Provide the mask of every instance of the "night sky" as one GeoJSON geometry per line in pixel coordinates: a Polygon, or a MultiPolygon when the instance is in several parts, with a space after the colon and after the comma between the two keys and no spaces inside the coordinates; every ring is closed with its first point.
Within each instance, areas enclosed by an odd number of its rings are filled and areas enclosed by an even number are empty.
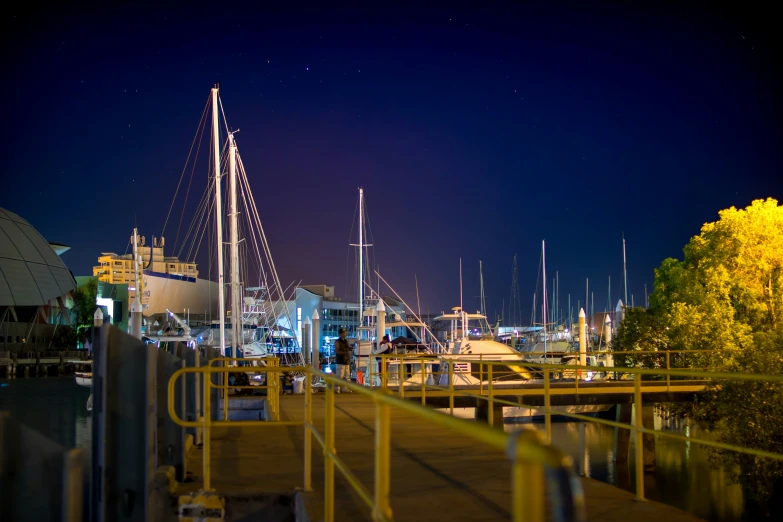
{"type": "Polygon", "coordinates": [[[410,302],[415,302],[414,273],[418,276],[423,311],[437,312],[459,304],[459,257],[463,259],[466,308],[477,309],[479,259],[483,260],[489,316],[509,308],[513,255],[517,254],[523,323],[529,321],[543,238],[547,243],[547,276],[560,272],[560,302],[583,300],[588,276],[598,312],[607,306],[607,276],[612,278],[612,302],[622,297],[622,234],[627,240],[629,294],[643,305],[645,283],[652,289],[653,269],[667,256],[681,256],[681,247],[723,208],[770,196],[782,200],[781,63],[771,12],[720,11],[656,4],[644,8],[614,3],[500,6],[478,11],[451,7],[307,9],[230,8],[228,1],[212,12],[184,7],[6,11],[3,18],[3,124],[0,205],[26,218],[49,240],[72,245],[63,258],[75,275],[87,275],[101,251],[123,252],[134,225],[146,236],[159,235],[211,85],[220,81],[221,96],[247,168],[281,279],[336,285],[338,296],[346,292],[346,258],[359,185],[365,189],[380,273],[410,302]]]}

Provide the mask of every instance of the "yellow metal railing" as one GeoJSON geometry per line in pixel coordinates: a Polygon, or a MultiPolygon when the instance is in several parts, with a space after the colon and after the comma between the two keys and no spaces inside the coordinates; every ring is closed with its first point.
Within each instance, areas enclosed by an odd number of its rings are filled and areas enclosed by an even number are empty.
{"type": "Polygon", "coordinates": [[[307,367],[281,367],[277,361],[264,367],[242,366],[227,368],[227,364],[234,359],[217,359],[212,362],[222,362],[225,367],[204,366],[177,370],[169,380],[168,412],[174,422],[183,427],[201,427],[203,431],[203,486],[205,490],[211,490],[210,455],[210,429],[222,426],[243,426],[266,427],[299,425],[304,427],[304,491],[312,491],[312,436],[316,439],[323,451],[325,469],[324,480],[324,521],[334,521],[334,472],[335,466],[370,509],[374,520],[389,521],[393,519],[390,497],[391,483],[391,410],[404,411],[432,424],[484,443],[508,455],[511,462],[512,514],[514,521],[530,520],[537,522],[544,520],[544,468],[557,471],[556,478],[571,491],[565,506],[553,506],[553,509],[567,508],[568,512],[577,514],[576,520],[581,520],[584,506],[581,490],[573,487],[579,482],[571,479],[571,459],[559,450],[543,442],[539,434],[533,431],[509,433],[481,424],[459,419],[393,396],[388,391],[378,390],[341,380],[335,376],[307,367]],[[338,385],[374,400],[376,410],[375,427],[375,479],[372,493],[338,456],[335,446],[335,389],[338,385]],[[278,410],[274,421],[227,421],[227,399],[224,398],[224,420],[211,420],[210,392],[213,387],[227,392],[231,388],[259,388],[227,385],[228,373],[266,373],[267,400],[278,410]],[[196,421],[186,421],[178,417],[175,409],[174,392],[177,379],[188,373],[204,375],[203,419],[196,421]],[[285,372],[305,373],[304,386],[304,421],[279,421],[279,376],[285,372]],[[325,417],[324,434],[319,433],[312,421],[313,390],[311,384],[313,375],[325,381],[325,417]],[[216,384],[211,381],[214,374],[224,374],[224,384],[216,384]]]}
{"type": "MultiPolygon", "coordinates": [[[[641,368],[528,363],[523,360],[497,360],[497,356],[506,354],[495,354],[495,360],[490,359],[493,355],[466,357],[451,357],[434,360],[430,357],[390,355],[374,355],[381,359],[391,359],[401,367],[406,364],[420,364],[421,382],[414,385],[410,380],[409,391],[405,391],[405,381],[401,377],[397,387],[389,387],[386,381],[387,376],[381,376],[382,387],[389,391],[397,391],[401,398],[412,393],[420,393],[422,405],[426,403],[426,397],[449,397],[449,410],[453,414],[455,395],[488,402],[488,425],[494,425],[493,406],[499,405],[543,410],[545,421],[545,443],[551,443],[551,416],[557,415],[628,430],[633,434],[635,443],[635,468],[636,496],[638,500],[644,500],[643,435],[647,434],[704,445],[718,449],[738,452],[759,457],[783,460],[783,454],[733,445],[707,439],[700,439],[644,427],[641,413],[644,392],[681,390],[697,392],[703,390],[709,383],[726,380],[783,383],[783,376],[729,373],[683,368],[649,369],[641,368]],[[632,425],[554,409],[551,405],[551,395],[580,394],[619,394],[632,393],[636,414],[632,425]],[[531,373],[538,373],[543,388],[533,388],[529,386],[499,387],[503,382],[494,382],[493,367],[499,365],[506,366],[510,364],[522,367],[531,373]],[[598,385],[579,388],[582,372],[627,374],[633,377],[633,389],[616,386],[600,387],[601,380],[592,381],[598,385]],[[480,364],[479,375],[482,382],[477,386],[464,386],[460,389],[455,389],[454,381],[456,364],[480,364]],[[559,386],[553,389],[551,385],[552,375],[563,371],[574,372],[573,387],[559,386]],[[425,366],[439,363],[439,370],[430,372],[436,382],[435,376],[448,376],[448,385],[426,384],[425,366]],[[523,403],[525,395],[544,395],[544,408],[523,403]],[[642,377],[665,377],[667,381],[646,381],[642,386],[642,377]],[[687,379],[682,386],[672,385],[671,377],[687,379]],[[517,401],[499,398],[498,395],[519,397],[517,401]]],[[[711,350],[684,350],[671,353],[708,354],[711,350]]],[[[642,352],[634,351],[627,354],[654,353],[663,355],[663,352],[642,352]]],[[[668,367],[670,359],[667,354],[666,360],[668,367]]],[[[467,373],[472,374],[470,365],[467,373]]]]}

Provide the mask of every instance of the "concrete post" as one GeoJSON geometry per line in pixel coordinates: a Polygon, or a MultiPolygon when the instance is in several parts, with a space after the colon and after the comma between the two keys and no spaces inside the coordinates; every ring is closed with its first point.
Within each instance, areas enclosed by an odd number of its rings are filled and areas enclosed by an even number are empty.
{"type": "Polygon", "coordinates": [[[376,308],[376,326],[377,324],[376,339],[377,343],[379,344],[385,334],[385,329],[386,309],[382,299],[379,299],[376,308]]]}
{"type": "MultiPolygon", "coordinates": [[[[611,320],[608,314],[605,316],[604,329],[604,337],[606,344],[606,350],[609,351],[612,338],[611,320]]],[[[613,356],[607,352],[606,356],[606,367],[613,367],[613,356]]]]}
{"type": "MultiPolygon", "coordinates": [[[[579,314],[579,364],[584,367],[587,363],[586,356],[587,345],[586,328],[585,321],[586,317],[584,309],[582,307],[579,314]]],[[[581,371],[577,373],[581,375],[581,371]]]]}
{"type": "Polygon", "coordinates": [[[142,306],[141,301],[139,298],[139,291],[131,306],[130,319],[130,335],[138,340],[142,338],[141,330],[142,332],[142,306]]]}
{"type": "Polygon", "coordinates": [[[314,369],[319,370],[320,368],[320,351],[321,341],[320,318],[318,311],[314,310],[312,317],[312,338],[313,342],[312,347],[312,357],[311,364],[314,369]]]}
{"type": "Polygon", "coordinates": [[[303,341],[302,352],[303,350],[303,358],[305,366],[309,365],[310,363],[311,337],[311,321],[309,316],[306,317],[304,322],[303,341]]]}

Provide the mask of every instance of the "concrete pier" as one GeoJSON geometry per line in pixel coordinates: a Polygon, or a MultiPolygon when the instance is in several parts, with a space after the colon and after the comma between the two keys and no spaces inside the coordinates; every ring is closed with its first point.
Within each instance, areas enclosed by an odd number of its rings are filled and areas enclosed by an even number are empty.
{"type": "MultiPolygon", "coordinates": [[[[449,522],[511,519],[510,464],[506,456],[465,437],[421,421],[416,416],[392,410],[391,505],[395,520],[441,520],[449,522]]],[[[289,493],[303,484],[304,430],[297,426],[275,426],[270,424],[262,427],[215,428],[211,453],[212,485],[222,496],[289,493]]],[[[337,453],[355,475],[370,487],[374,479],[374,441],[375,407],[371,400],[363,396],[344,394],[336,397],[336,421],[335,436],[337,453]]],[[[582,478],[586,495],[588,520],[597,522],[618,520],[684,522],[696,522],[700,519],[678,509],[655,502],[635,502],[633,494],[591,479],[582,478]]],[[[336,470],[335,495],[335,520],[371,521],[370,510],[336,470]]],[[[309,518],[315,521],[323,519],[323,499],[324,463],[317,443],[313,453],[313,491],[302,494],[309,518]]],[[[201,488],[202,451],[201,447],[192,452],[187,465],[192,481],[178,485],[177,494],[190,493],[201,488]]],[[[282,396],[280,420],[300,420],[304,417],[303,396],[282,396]]],[[[324,396],[318,393],[314,396],[313,423],[322,434],[324,427],[324,396]]]]}

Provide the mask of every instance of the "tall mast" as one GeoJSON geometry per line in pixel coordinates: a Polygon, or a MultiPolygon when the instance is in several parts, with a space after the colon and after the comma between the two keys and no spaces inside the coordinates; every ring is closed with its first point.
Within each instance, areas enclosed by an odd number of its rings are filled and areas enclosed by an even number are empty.
{"type": "Polygon", "coordinates": [[[238,235],[237,181],[236,162],[236,148],[233,133],[229,133],[229,180],[230,202],[230,251],[231,289],[232,343],[232,357],[238,357],[237,347],[242,345],[241,289],[239,270],[238,235]]]}
{"type": "Polygon", "coordinates": [[[463,307],[463,293],[462,270],[462,260],[460,257],[459,262],[460,289],[460,310],[462,326],[462,333],[463,339],[466,335],[465,313],[463,307]]]}
{"type": "MultiPolygon", "coordinates": [[[[363,327],[363,309],[364,291],[363,287],[364,281],[363,263],[364,247],[364,213],[363,188],[359,187],[359,245],[358,243],[359,252],[358,289],[359,293],[358,297],[359,301],[359,327],[363,327]]],[[[357,333],[357,337],[361,340],[361,329],[357,333]]]]}
{"type": "Polygon", "coordinates": [[[545,242],[546,241],[542,240],[542,255],[543,277],[543,302],[542,317],[544,325],[544,345],[545,357],[547,352],[547,329],[546,325],[547,321],[547,309],[546,305],[547,301],[546,280],[545,248],[545,242]]]}
{"type": "Polygon", "coordinates": [[[486,311],[484,291],[483,272],[482,260],[479,261],[480,267],[480,296],[481,314],[486,316],[486,311]]]}
{"type": "Polygon", "coordinates": [[[623,233],[623,260],[624,282],[624,287],[625,302],[624,300],[625,307],[627,307],[628,301],[627,279],[626,256],[626,245],[623,233]]]}
{"type": "Polygon", "coordinates": [[[212,90],[212,117],[214,170],[215,180],[215,202],[216,232],[218,275],[219,291],[218,295],[219,299],[219,329],[220,351],[222,357],[225,353],[225,306],[223,256],[222,206],[221,183],[221,166],[218,107],[218,97],[219,87],[217,84],[212,90]]]}

